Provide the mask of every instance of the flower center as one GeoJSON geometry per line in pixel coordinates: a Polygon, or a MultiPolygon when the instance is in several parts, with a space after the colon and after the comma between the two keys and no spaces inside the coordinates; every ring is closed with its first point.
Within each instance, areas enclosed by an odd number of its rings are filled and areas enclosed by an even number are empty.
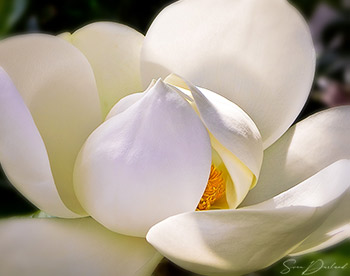
{"type": "Polygon", "coordinates": [[[198,211],[209,210],[210,208],[215,202],[223,197],[225,193],[225,183],[223,175],[221,171],[217,169],[213,164],[211,168],[209,179],[205,190],[197,206],[196,211],[198,211]]]}

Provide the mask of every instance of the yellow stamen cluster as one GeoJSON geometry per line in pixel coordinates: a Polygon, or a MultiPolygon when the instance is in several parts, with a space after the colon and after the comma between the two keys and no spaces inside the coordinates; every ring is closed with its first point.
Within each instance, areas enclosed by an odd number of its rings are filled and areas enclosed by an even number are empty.
{"type": "Polygon", "coordinates": [[[205,190],[201,199],[196,209],[196,211],[198,211],[209,210],[213,203],[218,200],[222,198],[225,193],[225,182],[221,171],[220,171],[213,165],[212,164],[209,179],[205,190]]]}

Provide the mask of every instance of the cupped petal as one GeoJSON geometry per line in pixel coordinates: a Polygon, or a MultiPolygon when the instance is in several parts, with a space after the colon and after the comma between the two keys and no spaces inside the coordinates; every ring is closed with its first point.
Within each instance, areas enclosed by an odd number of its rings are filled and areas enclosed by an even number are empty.
{"type": "Polygon", "coordinates": [[[233,181],[234,185],[232,193],[226,192],[227,200],[230,208],[235,208],[240,204],[247,194],[250,189],[256,184],[256,179],[258,178],[262,162],[263,154],[262,140],[259,131],[254,123],[244,111],[232,102],[221,96],[213,92],[206,89],[196,87],[189,82],[183,80],[175,75],[171,75],[165,80],[172,85],[178,85],[178,89],[182,91],[185,95],[190,95],[193,100],[192,104],[210,133],[211,141],[212,146],[220,156],[224,163],[233,181]]]}
{"type": "Polygon", "coordinates": [[[73,168],[76,157],[82,145],[90,133],[101,121],[101,115],[97,91],[92,69],[83,54],[73,46],[61,39],[54,36],[39,34],[31,34],[12,37],[0,42],[0,64],[6,71],[21,95],[31,114],[45,144],[48,154],[52,172],[59,195],[66,206],[73,211],[81,214],[85,213],[76,198],[73,187],[73,168]]]}
{"type": "Polygon", "coordinates": [[[197,273],[208,275],[222,275],[231,273],[242,274],[261,269],[270,265],[289,253],[321,225],[326,218],[334,211],[349,189],[350,185],[348,181],[350,165],[350,160],[343,160],[333,164],[297,186],[263,203],[243,209],[185,213],[171,217],[159,223],[151,228],[147,235],[147,240],[163,255],[182,267],[197,273]],[[333,181],[334,187],[331,191],[328,185],[329,178],[333,181]]]}
{"type": "Polygon", "coordinates": [[[153,78],[164,77],[170,73],[175,73],[182,76],[196,85],[215,91],[238,105],[252,118],[258,127],[263,138],[265,148],[269,146],[283,134],[293,122],[306,102],[313,80],[315,65],[315,55],[311,36],[306,23],[298,12],[285,0],[240,0],[236,1],[228,0],[215,1],[215,5],[211,0],[187,0],[176,2],[163,10],[155,19],[146,35],[141,55],[141,73],[145,85],[153,78]]]}
{"type": "Polygon", "coordinates": [[[233,209],[237,207],[244,199],[248,193],[251,188],[256,184],[256,178],[252,172],[248,169],[246,165],[241,162],[233,153],[226,148],[215,138],[211,136],[211,142],[212,146],[216,151],[218,153],[230,175],[232,182],[230,186],[226,186],[226,198],[228,205],[228,207],[233,209]]]}
{"type": "Polygon", "coordinates": [[[337,208],[318,229],[314,232],[300,245],[290,254],[299,255],[308,253],[320,250],[334,245],[346,239],[350,238],[350,216],[349,212],[350,208],[350,191],[348,191],[337,208]]]}
{"type": "Polygon", "coordinates": [[[111,230],[125,234],[137,236],[144,236],[152,225],[172,215],[188,211],[195,210],[207,184],[211,165],[211,148],[209,136],[206,129],[193,109],[177,92],[159,80],[141,99],[123,112],[109,119],[93,132],[83,147],[77,160],[75,168],[75,189],[78,197],[83,206],[91,216],[111,230]]]}
{"type": "MultiPolygon", "coordinates": [[[[294,186],[330,164],[340,159],[350,159],[350,153],[349,139],[350,135],[350,106],[344,106],[326,110],[313,115],[295,125],[273,145],[264,152],[264,159],[260,177],[257,185],[248,195],[241,206],[246,206],[257,203],[272,197],[294,186]]],[[[337,209],[324,223],[321,227],[300,245],[294,252],[296,254],[301,254],[324,248],[332,245],[350,236],[347,225],[350,223],[350,216],[348,211],[350,208],[350,196],[349,192],[337,209]]],[[[333,183],[330,179],[329,185],[333,188],[333,183]]]]}
{"type": "Polygon", "coordinates": [[[247,166],[258,179],[263,157],[262,139],[258,129],[250,117],[238,106],[220,95],[206,89],[196,87],[190,84],[189,85],[192,95],[201,118],[207,128],[216,139],[220,143],[228,150],[231,152],[247,166]]]}
{"type": "Polygon", "coordinates": [[[313,233],[302,243],[294,250],[289,254],[292,256],[296,256],[310,253],[322,250],[335,245],[341,242],[350,237],[350,223],[344,224],[343,226],[337,227],[333,230],[329,232],[329,227],[325,232],[321,230],[326,228],[323,226],[327,224],[328,219],[319,229],[313,233]]]}
{"type": "MultiPolygon", "coordinates": [[[[349,212],[350,208],[350,192],[349,188],[340,201],[337,208],[330,214],[320,227],[304,240],[297,248],[292,251],[292,255],[299,255],[319,250],[333,245],[345,239],[350,237],[350,216],[349,212]]],[[[301,185],[297,185],[281,195],[277,197],[287,202],[288,205],[293,203],[289,202],[287,197],[284,197],[283,194],[287,194],[291,191],[300,190],[298,201],[303,200],[309,203],[313,199],[308,197],[310,193],[314,193],[314,189],[321,195],[315,200],[322,200],[322,194],[331,193],[338,190],[340,183],[339,179],[343,178],[350,177],[350,160],[340,160],[323,170],[318,174],[323,176],[323,179],[321,184],[316,186],[312,185],[305,187],[301,185]],[[322,186],[322,183],[327,183],[326,185],[322,186]],[[325,188],[325,192],[321,190],[325,188]]],[[[343,183],[343,184],[347,185],[349,184],[343,183]]]]}
{"type": "Polygon", "coordinates": [[[315,114],[298,123],[292,127],[273,145],[264,151],[264,159],[257,185],[248,195],[241,206],[246,206],[264,201],[294,186],[308,178],[329,165],[341,159],[350,159],[350,146],[349,142],[350,134],[350,106],[344,106],[326,110],[315,114]]]}
{"type": "Polygon", "coordinates": [[[140,57],[141,47],[144,39],[143,35],[131,28],[121,24],[110,22],[96,22],[83,27],[75,32],[70,36],[66,33],[60,35],[79,49],[87,58],[93,69],[99,93],[103,115],[106,116],[114,104],[126,95],[137,92],[142,91],[140,72],[140,57]]]}
{"type": "Polygon", "coordinates": [[[55,216],[64,217],[76,217],[78,215],[69,210],[63,203],[58,194],[52,175],[47,153],[44,143],[29,111],[8,75],[0,66],[0,109],[1,113],[0,120],[0,162],[7,176],[13,185],[29,200],[40,209],[55,216]]]}
{"type": "Polygon", "coordinates": [[[9,276],[26,275],[106,275],[118,275],[133,276],[150,275],[162,257],[144,239],[125,236],[111,232],[90,218],[69,220],[65,219],[38,219],[12,218],[5,220],[0,220],[0,274],[9,276]]]}

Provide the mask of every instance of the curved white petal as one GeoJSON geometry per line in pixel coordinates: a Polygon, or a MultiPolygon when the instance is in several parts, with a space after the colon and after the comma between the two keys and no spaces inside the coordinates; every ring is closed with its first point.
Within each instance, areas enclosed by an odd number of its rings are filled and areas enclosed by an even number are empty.
{"type": "Polygon", "coordinates": [[[350,191],[348,191],[346,195],[336,209],[318,229],[314,232],[299,246],[291,253],[294,255],[299,255],[304,254],[323,249],[336,244],[350,237],[350,216],[349,212],[350,208],[350,191]]]}
{"type": "Polygon", "coordinates": [[[60,196],[62,200],[68,208],[77,213],[85,214],[76,198],[72,183],[74,162],[81,146],[90,133],[101,121],[101,116],[96,86],[92,70],[86,58],[73,46],[61,39],[53,36],[40,34],[33,34],[11,37],[0,42],[0,63],[11,78],[22,97],[30,112],[46,146],[55,183],[60,196]]]}
{"type": "MultiPolygon", "coordinates": [[[[337,208],[332,212],[319,228],[315,231],[292,252],[293,255],[299,255],[322,249],[335,244],[345,239],[350,237],[349,225],[350,223],[350,216],[349,212],[350,208],[350,190],[348,189],[339,203],[337,208]]],[[[329,196],[331,193],[336,192],[340,184],[347,185],[346,182],[342,183],[338,179],[345,179],[350,177],[350,160],[340,160],[318,173],[319,177],[322,177],[322,182],[318,183],[318,185],[311,185],[307,186],[299,184],[276,197],[290,204],[294,204],[285,196],[282,195],[287,193],[287,195],[293,191],[300,191],[299,194],[298,202],[302,200],[310,204],[311,201],[310,194],[321,193],[315,200],[323,200],[324,195],[329,196]]],[[[308,182],[311,180],[309,179],[304,182],[308,182]]]]}
{"type": "Polygon", "coordinates": [[[264,159],[257,185],[248,195],[241,206],[246,206],[264,201],[292,187],[308,178],[329,165],[341,159],[350,159],[350,146],[349,142],[350,136],[350,105],[326,110],[315,114],[298,123],[292,127],[273,145],[264,151],[264,159]]]}
{"type": "Polygon", "coordinates": [[[112,108],[106,117],[105,121],[116,115],[124,111],[130,107],[132,105],[141,99],[145,94],[156,82],[157,81],[153,80],[152,81],[148,88],[144,92],[134,93],[126,96],[117,102],[112,108]]]}
{"type": "MultiPolygon", "coordinates": [[[[241,206],[245,206],[263,201],[292,187],[332,163],[343,158],[350,159],[350,153],[349,139],[350,135],[350,106],[344,106],[324,111],[311,116],[292,127],[282,138],[264,152],[264,160],[259,180],[257,186],[249,194],[241,206]]],[[[348,211],[350,208],[350,195],[349,192],[337,209],[328,220],[299,247],[294,253],[308,252],[330,246],[349,236],[349,232],[345,230],[350,221],[350,217],[348,211]]],[[[332,181],[328,184],[332,187],[332,181]]]]}
{"type": "Polygon", "coordinates": [[[133,276],[150,275],[162,257],[144,239],[125,236],[111,232],[90,218],[69,220],[61,219],[14,219],[0,220],[0,274],[9,276],[28,275],[51,275],[58,276],[65,275],[69,276],[82,275],[118,275],[133,276]]]}
{"type": "Polygon", "coordinates": [[[124,111],[130,107],[132,105],[141,99],[144,95],[144,93],[140,92],[138,93],[134,93],[126,96],[117,102],[117,104],[115,104],[107,115],[105,120],[107,120],[124,111]]]}
{"type": "Polygon", "coordinates": [[[164,77],[170,73],[176,73],[200,87],[204,87],[222,95],[242,108],[254,121],[258,127],[263,138],[265,148],[279,138],[293,122],[301,110],[308,96],[314,75],[315,61],[315,55],[310,33],[306,24],[301,16],[286,0],[219,0],[214,3],[210,0],[186,0],[176,2],[163,10],[157,17],[151,26],[146,36],[141,55],[142,64],[141,73],[145,85],[153,78],[164,77]]]}
{"type": "Polygon", "coordinates": [[[93,69],[95,76],[100,98],[103,113],[104,117],[110,110],[114,104],[126,95],[137,92],[142,91],[140,72],[140,55],[142,43],[144,38],[142,34],[127,26],[111,22],[98,22],[87,25],[73,33],[70,37],[65,33],[60,36],[67,40],[79,49],[87,58],[93,69]]]}
{"type": "Polygon", "coordinates": [[[290,255],[295,256],[306,254],[317,251],[322,250],[339,243],[350,237],[350,223],[345,224],[342,226],[337,228],[332,231],[326,230],[328,231],[321,231],[327,223],[326,222],[316,231],[311,235],[302,243],[294,250],[292,251],[290,255]]]}
{"type": "Polygon", "coordinates": [[[333,212],[349,189],[350,185],[348,181],[350,165],[350,161],[342,160],[332,165],[295,187],[278,196],[260,204],[244,209],[197,212],[186,213],[171,217],[152,227],[147,235],[147,240],[163,255],[182,267],[197,273],[208,275],[217,275],[231,273],[242,274],[261,269],[270,265],[289,253],[299,244],[320,226],[325,219],[333,212]],[[330,191],[328,186],[331,178],[335,187],[330,191]]]}
{"type": "Polygon", "coordinates": [[[225,148],[231,152],[245,164],[258,179],[263,156],[263,152],[261,136],[256,126],[249,116],[240,108],[235,104],[221,96],[211,91],[188,84],[202,120],[210,132],[225,148]]]}
{"type": "Polygon", "coordinates": [[[78,158],[75,169],[75,190],[80,201],[89,214],[108,228],[117,232],[137,236],[144,236],[152,225],[172,215],[195,209],[205,189],[209,175],[211,163],[211,147],[208,132],[190,105],[175,91],[159,80],[139,101],[123,112],[106,121],[89,137],[78,158]]]}
{"type": "Polygon", "coordinates": [[[256,183],[256,178],[252,172],[248,169],[246,165],[241,162],[236,156],[213,137],[211,135],[211,142],[212,146],[216,151],[218,153],[230,175],[232,182],[233,182],[231,187],[226,187],[226,198],[229,208],[235,209],[244,199],[249,191],[256,183]]]}
{"type": "Polygon", "coordinates": [[[224,162],[234,184],[232,194],[226,192],[227,200],[230,208],[235,208],[240,204],[247,194],[250,188],[254,186],[259,175],[263,154],[262,142],[260,134],[254,123],[245,112],[236,105],[225,98],[209,90],[195,87],[190,83],[174,75],[170,75],[166,80],[170,85],[179,85],[178,89],[186,95],[189,93],[193,100],[192,104],[210,133],[212,146],[217,152],[224,162]]]}
{"type": "Polygon", "coordinates": [[[44,143],[29,111],[9,77],[4,70],[0,66],[0,109],[1,113],[0,120],[0,162],[7,176],[13,185],[35,205],[40,209],[55,216],[64,217],[73,217],[78,216],[65,207],[59,196],[53,179],[47,154],[44,143]]]}

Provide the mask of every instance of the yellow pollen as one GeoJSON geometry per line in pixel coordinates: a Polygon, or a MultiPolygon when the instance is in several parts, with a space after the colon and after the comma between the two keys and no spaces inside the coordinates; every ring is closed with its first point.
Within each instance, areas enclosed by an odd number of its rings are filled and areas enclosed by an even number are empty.
{"type": "Polygon", "coordinates": [[[221,171],[220,171],[213,165],[212,164],[210,174],[207,185],[202,197],[199,202],[197,207],[196,210],[197,211],[209,210],[213,203],[218,200],[222,198],[225,193],[225,182],[221,171]]]}

